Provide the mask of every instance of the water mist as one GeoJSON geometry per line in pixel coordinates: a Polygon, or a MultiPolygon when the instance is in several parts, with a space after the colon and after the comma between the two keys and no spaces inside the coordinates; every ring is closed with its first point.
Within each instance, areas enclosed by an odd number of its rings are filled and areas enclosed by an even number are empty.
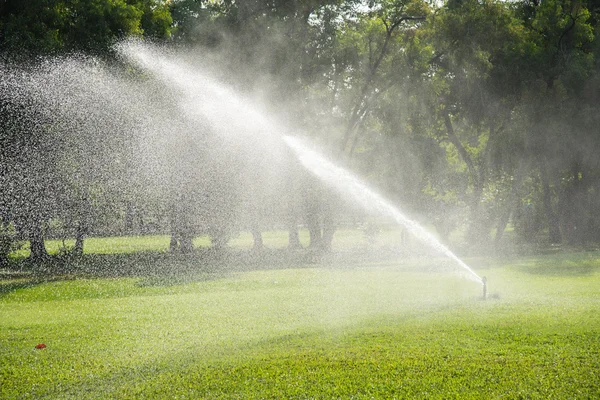
{"type": "Polygon", "coordinates": [[[278,147],[282,142],[293,151],[303,166],[327,184],[346,196],[366,210],[375,211],[380,215],[390,217],[422,242],[450,259],[456,267],[456,272],[468,279],[484,285],[484,295],[486,288],[486,282],[436,238],[416,222],[409,218],[395,206],[371,189],[350,172],[336,165],[324,156],[313,150],[304,142],[286,133],[285,127],[276,123],[249,101],[228,87],[211,78],[200,70],[187,65],[151,46],[138,42],[123,42],[118,49],[125,57],[151,73],[167,85],[176,87],[184,96],[179,105],[187,117],[208,122],[217,133],[226,136],[234,135],[235,140],[253,146],[258,146],[267,151],[278,147]]]}

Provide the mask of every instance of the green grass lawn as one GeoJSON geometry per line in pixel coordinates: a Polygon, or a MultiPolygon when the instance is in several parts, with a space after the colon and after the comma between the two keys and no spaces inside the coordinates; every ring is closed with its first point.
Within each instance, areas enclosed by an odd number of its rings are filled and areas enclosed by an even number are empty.
{"type": "Polygon", "coordinates": [[[481,301],[481,286],[446,269],[444,260],[424,259],[366,262],[281,264],[282,268],[238,267],[232,264],[213,268],[191,257],[185,260],[187,266],[166,274],[165,267],[183,263],[179,257],[163,256],[157,273],[115,278],[85,278],[86,274],[0,280],[0,398],[335,398],[543,398],[599,398],[600,394],[600,252],[582,252],[493,260],[480,258],[467,260],[479,274],[488,276],[490,299],[481,301]],[[44,350],[33,349],[39,342],[48,345],[44,350]]]}

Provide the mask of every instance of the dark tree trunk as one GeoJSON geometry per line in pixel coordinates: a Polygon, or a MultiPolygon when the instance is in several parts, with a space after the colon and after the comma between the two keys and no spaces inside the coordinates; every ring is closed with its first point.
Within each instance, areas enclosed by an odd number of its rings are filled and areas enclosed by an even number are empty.
{"type": "Polygon", "coordinates": [[[170,250],[170,252],[176,252],[178,249],[178,240],[175,234],[172,231],[171,235],[169,248],[170,250]]]}
{"type": "Polygon", "coordinates": [[[323,250],[329,252],[332,248],[332,244],[335,232],[335,228],[333,224],[329,225],[325,225],[324,230],[323,228],[323,233],[321,246],[323,250]]]}
{"type": "Polygon", "coordinates": [[[11,249],[11,245],[13,240],[7,233],[9,224],[8,221],[9,221],[8,217],[0,213],[0,266],[8,264],[8,255],[11,249]]]}
{"type": "Polygon", "coordinates": [[[494,239],[494,247],[498,248],[502,239],[507,226],[513,211],[514,207],[517,205],[518,201],[515,197],[510,196],[508,200],[507,199],[507,204],[504,209],[498,221],[496,232],[494,239]],[[510,197],[512,197],[512,202],[510,198],[510,197]]]}
{"type": "MultiPolygon", "coordinates": [[[[290,193],[287,198],[287,212],[283,218],[288,229],[288,248],[292,250],[297,250],[302,248],[299,236],[298,223],[300,218],[302,206],[301,207],[302,199],[301,201],[302,194],[298,187],[298,176],[290,174],[288,181],[290,185],[285,189],[290,193]]],[[[303,167],[297,166],[298,169],[303,167]]]]}
{"type": "Polygon", "coordinates": [[[90,229],[89,229],[91,218],[90,212],[91,206],[88,195],[85,195],[80,198],[79,210],[74,217],[77,219],[77,223],[75,235],[75,244],[73,250],[73,255],[78,256],[83,255],[84,246],[84,242],[85,236],[89,234],[90,229]]]}
{"type": "Polygon", "coordinates": [[[308,222],[308,227],[310,239],[309,247],[312,248],[327,251],[331,250],[334,235],[336,228],[331,214],[327,211],[322,214],[322,227],[317,216],[311,216],[312,221],[308,222]]]}
{"type": "Polygon", "coordinates": [[[182,253],[191,253],[193,250],[193,240],[192,236],[188,233],[184,235],[180,236],[180,249],[182,253]]]}
{"type": "Polygon", "coordinates": [[[177,226],[173,228],[172,227],[171,232],[170,244],[169,246],[170,252],[174,252],[189,253],[193,251],[193,237],[191,233],[186,231],[177,226]]]}
{"type": "Polygon", "coordinates": [[[288,248],[294,250],[301,249],[302,247],[299,236],[299,233],[298,228],[295,221],[291,223],[288,231],[289,232],[288,241],[288,248]]]}
{"type": "Polygon", "coordinates": [[[498,221],[496,232],[494,239],[494,245],[497,249],[501,241],[507,225],[509,221],[514,208],[518,206],[519,200],[518,194],[524,175],[524,171],[519,167],[515,176],[511,190],[506,201],[506,204],[498,221]]]}
{"type": "Polygon", "coordinates": [[[309,224],[308,228],[309,232],[310,241],[309,246],[309,248],[320,248],[321,246],[322,239],[321,230],[317,223],[315,226],[314,224],[309,224]]]}
{"type": "Polygon", "coordinates": [[[179,251],[183,253],[189,253],[193,251],[193,235],[191,226],[189,219],[190,218],[189,203],[186,203],[186,196],[180,195],[177,202],[171,206],[170,214],[171,218],[170,224],[171,228],[170,251],[172,252],[179,251]]]}
{"type": "Polygon", "coordinates": [[[545,210],[546,220],[549,231],[549,243],[560,243],[562,240],[560,228],[559,218],[552,205],[552,195],[549,182],[548,172],[544,162],[540,164],[540,176],[542,184],[543,205],[545,210]]]}
{"type": "Polygon", "coordinates": [[[29,229],[30,252],[30,259],[34,262],[40,262],[45,260],[48,258],[48,254],[46,250],[45,245],[43,230],[40,224],[36,223],[32,223],[29,229]]]}
{"type": "Polygon", "coordinates": [[[135,208],[134,207],[130,201],[129,200],[126,204],[125,209],[125,219],[124,223],[125,227],[125,231],[127,234],[131,234],[135,231],[134,230],[135,208]]]}
{"type": "Polygon", "coordinates": [[[486,210],[482,209],[481,204],[481,197],[483,192],[483,188],[478,186],[474,188],[474,191],[472,195],[472,199],[469,212],[471,219],[468,229],[468,239],[470,244],[480,244],[488,242],[490,238],[490,230],[491,226],[486,210]]]}
{"type": "Polygon", "coordinates": [[[172,253],[176,252],[180,250],[180,241],[179,230],[180,232],[178,210],[175,204],[171,204],[170,215],[170,231],[171,235],[169,248],[172,253]]]}
{"type": "Polygon", "coordinates": [[[226,246],[228,239],[227,235],[224,233],[215,233],[211,238],[211,244],[213,249],[217,250],[221,250],[226,246]]]}
{"type": "MultiPolygon", "coordinates": [[[[311,248],[319,248],[321,244],[322,235],[320,223],[321,203],[321,193],[316,186],[312,186],[308,192],[308,197],[306,200],[306,225],[309,232],[310,241],[309,246],[311,248]]],[[[319,185],[319,182],[315,183],[319,185]]]]}
{"type": "Polygon", "coordinates": [[[563,186],[560,198],[560,216],[562,232],[562,239],[574,244],[585,244],[593,235],[593,216],[588,215],[592,208],[589,191],[588,173],[583,169],[581,160],[577,159],[572,165],[568,181],[568,185],[563,186]]]}
{"type": "Polygon", "coordinates": [[[84,227],[83,223],[80,222],[78,225],[76,235],[76,239],[73,251],[74,256],[79,256],[83,255],[84,240],[87,229],[84,227]]]}
{"type": "Polygon", "coordinates": [[[179,233],[172,233],[171,235],[169,248],[171,252],[191,253],[193,250],[193,238],[189,235],[183,235],[179,233]]]}
{"type": "Polygon", "coordinates": [[[261,250],[263,247],[263,243],[262,234],[260,230],[254,228],[251,232],[253,237],[253,249],[256,250],[261,250]]]}
{"type": "Polygon", "coordinates": [[[332,244],[336,228],[334,222],[333,213],[328,197],[323,200],[326,204],[322,207],[323,231],[321,241],[321,246],[324,251],[330,251],[332,247],[332,244]]]}

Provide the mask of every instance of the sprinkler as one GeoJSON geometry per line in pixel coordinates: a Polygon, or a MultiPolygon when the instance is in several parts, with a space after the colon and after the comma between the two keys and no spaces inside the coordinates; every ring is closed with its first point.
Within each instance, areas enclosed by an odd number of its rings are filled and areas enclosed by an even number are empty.
{"type": "Polygon", "coordinates": [[[484,276],[482,277],[483,289],[483,300],[486,300],[487,294],[487,280],[486,276],[484,276]]]}

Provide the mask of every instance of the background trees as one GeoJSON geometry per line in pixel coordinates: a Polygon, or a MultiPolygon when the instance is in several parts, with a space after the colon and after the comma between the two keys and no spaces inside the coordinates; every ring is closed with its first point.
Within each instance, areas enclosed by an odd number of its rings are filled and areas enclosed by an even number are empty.
{"type": "Polygon", "coordinates": [[[4,54],[17,58],[34,57],[44,54],[57,54],[67,51],[78,51],[98,55],[106,53],[116,40],[132,35],[144,35],[148,37],[159,38],[169,37],[171,31],[172,19],[166,2],[161,0],[112,0],[108,1],[92,0],[35,0],[24,2],[16,0],[5,0],[0,3],[0,48],[4,54]]]}
{"type": "MultiPolygon", "coordinates": [[[[111,103],[105,100],[109,93],[86,93],[82,85],[82,73],[92,74],[84,78],[93,80],[95,71],[86,67],[75,58],[71,60],[43,60],[38,57],[50,55],[59,57],[76,52],[105,58],[111,55],[111,45],[119,38],[147,33],[153,37],[168,37],[171,29],[171,18],[165,3],[152,1],[38,1],[26,2],[6,0],[0,3],[0,51],[4,61],[0,102],[2,113],[2,130],[0,134],[0,147],[2,151],[2,197],[0,204],[5,225],[12,225],[20,237],[30,240],[32,259],[43,259],[46,255],[43,241],[49,220],[58,218],[65,224],[76,226],[77,250],[81,249],[81,240],[90,219],[90,208],[93,204],[109,213],[119,213],[106,204],[104,208],[98,202],[99,176],[103,170],[103,181],[110,175],[113,181],[102,185],[102,190],[116,189],[116,181],[125,174],[117,172],[123,164],[116,161],[128,159],[119,155],[117,149],[123,149],[123,130],[114,129],[122,114],[110,109],[111,103]],[[82,103],[90,106],[90,96],[96,96],[96,107],[82,107],[82,103]],[[106,175],[105,165],[110,165],[113,173],[106,175]],[[71,77],[71,81],[60,79],[62,75],[71,77]],[[102,112],[105,118],[98,118],[102,112]]],[[[121,186],[116,197],[127,196],[129,190],[121,186]]]]}
{"type": "MultiPolygon", "coordinates": [[[[465,245],[500,245],[509,222],[526,239],[577,244],[600,241],[600,219],[596,212],[600,187],[598,119],[598,13],[594,2],[560,0],[515,2],[456,0],[434,6],[418,0],[344,1],[291,1],[116,0],[4,1],[0,1],[0,51],[3,61],[0,80],[2,196],[0,200],[2,237],[30,241],[33,257],[44,258],[43,239],[50,221],[57,221],[78,239],[77,251],[86,232],[167,230],[170,222],[176,247],[190,248],[191,236],[209,226],[215,237],[225,238],[231,230],[270,226],[262,221],[238,221],[255,188],[236,180],[241,170],[253,167],[223,157],[207,136],[197,142],[197,152],[182,142],[161,147],[172,153],[142,147],[136,135],[179,126],[175,94],[129,83],[130,94],[114,102],[109,93],[84,92],[80,86],[62,87],[59,96],[34,76],[50,79],[61,68],[78,68],[93,80],[93,62],[83,67],[71,61],[61,63],[40,56],[91,55],[110,65],[120,82],[146,82],[150,79],[116,58],[112,45],[122,37],[141,36],[164,42],[216,67],[215,74],[242,92],[262,100],[266,108],[324,146],[385,193],[435,228],[445,241],[456,227],[465,229],[465,245]],[[217,183],[189,173],[196,159],[202,159],[207,170],[214,170],[217,183]],[[148,119],[144,98],[153,97],[166,112],[148,119]],[[201,203],[197,185],[218,194],[201,203]],[[139,173],[134,166],[145,159],[148,173],[139,173]],[[183,147],[193,153],[174,162],[183,147]],[[169,183],[156,183],[159,175],[169,183]]],[[[251,172],[245,178],[258,182],[263,178],[251,172]]]]}

